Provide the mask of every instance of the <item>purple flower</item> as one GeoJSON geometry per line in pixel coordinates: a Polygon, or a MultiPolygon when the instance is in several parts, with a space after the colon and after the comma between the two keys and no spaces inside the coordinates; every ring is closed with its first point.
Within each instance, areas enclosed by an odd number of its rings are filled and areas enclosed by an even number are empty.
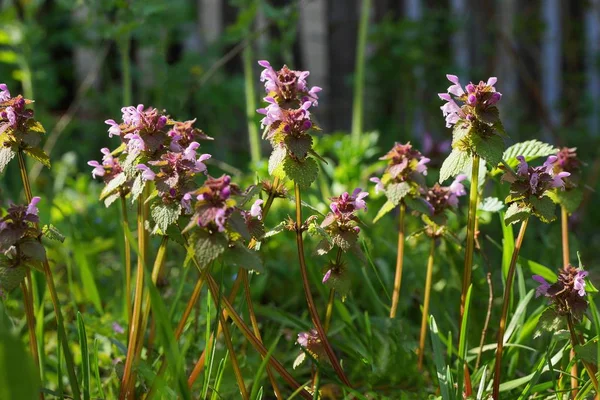
{"type": "Polygon", "coordinates": [[[196,157],[196,151],[200,146],[200,144],[196,142],[193,142],[184,150],[183,154],[183,158],[188,160],[192,160],[195,161],[196,157]]]}
{"type": "Polygon", "coordinates": [[[190,192],[189,192],[185,194],[184,195],[181,200],[181,205],[182,207],[185,211],[188,214],[192,213],[193,210],[191,204],[192,196],[190,192]]]}
{"type": "Polygon", "coordinates": [[[140,126],[142,122],[144,109],[144,105],[140,103],[137,107],[131,106],[124,107],[121,109],[122,113],[122,118],[125,124],[132,125],[136,127],[140,126]]]}
{"type": "Polygon", "coordinates": [[[110,139],[114,136],[120,136],[121,132],[121,130],[119,124],[117,123],[112,119],[105,120],[105,124],[109,125],[110,127],[108,131],[109,137],[110,139]]]}
{"type": "Polygon", "coordinates": [[[123,334],[125,331],[123,327],[118,323],[117,322],[113,322],[112,327],[113,331],[117,334],[123,334]]]}
{"type": "Polygon", "coordinates": [[[574,278],[574,290],[580,295],[578,296],[584,297],[586,293],[585,286],[586,286],[585,281],[586,276],[587,278],[588,272],[588,271],[583,270],[579,270],[576,274],[574,278]]]}
{"type": "Polygon", "coordinates": [[[99,163],[100,162],[93,160],[91,160],[87,162],[88,165],[94,167],[92,171],[92,175],[94,179],[98,176],[102,177],[105,175],[105,171],[104,166],[99,163]]]}
{"type": "Polygon", "coordinates": [[[322,283],[325,284],[329,279],[332,273],[332,269],[329,269],[325,274],[322,280],[322,283]]]}
{"type": "Polygon", "coordinates": [[[427,168],[426,164],[430,162],[431,161],[430,159],[426,157],[422,157],[418,162],[415,168],[415,171],[422,174],[426,176],[427,174],[427,168]]]}
{"type": "Polygon", "coordinates": [[[218,231],[221,232],[225,231],[225,225],[227,221],[227,217],[226,212],[224,209],[220,209],[216,212],[215,216],[214,221],[218,228],[218,231]]]}
{"type": "Polygon", "coordinates": [[[147,181],[151,181],[155,179],[156,175],[149,167],[144,164],[137,164],[136,169],[143,171],[142,174],[142,179],[146,180],[147,181]]]}
{"type": "Polygon", "coordinates": [[[516,157],[519,162],[516,176],[512,171],[508,171],[503,175],[503,179],[511,183],[511,195],[520,195],[526,198],[531,194],[541,198],[547,190],[556,188],[565,189],[565,184],[564,178],[570,176],[569,172],[563,171],[556,173],[554,167],[557,161],[557,156],[549,156],[542,166],[536,167],[530,167],[527,163],[524,156],[520,155],[516,157]]]}
{"type": "Polygon", "coordinates": [[[541,295],[546,295],[551,285],[541,276],[539,275],[533,275],[532,278],[533,279],[539,283],[539,285],[536,289],[536,297],[543,296],[541,295]]]}
{"type": "Polygon", "coordinates": [[[298,71],[290,70],[285,64],[280,71],[275,71],[268,61],[262,60],[257,63],[264,68],[260,77],[261,82],[264,82],[266,93],[270,95],[278,98],[278,100],[290,100],[297,99],[303,102],[308,101],[316,107],[318,104],[318,97],[317,93],[323,90],[319,87],[313,87],[308,90],[306,79],[309,75],[309,71],[298,71]]]}
{"type": "Polygon", "coordinates": [[[29,205],[28,205],[26,213],[29,215],[32,215],[37,216],[39,211],[37,207],[37,204],[40,202],[41,198],[37,196],[35,197],[33,197],[29,205]]]}
{"type": "Polygon", "coordinates": [[[517,172],[519,175],[526,176],[528,175],[528,171],[529,167],[526,161],[524,156],[520,155],[516,157],[519,162],[519,164],[517,168],[517,172]]]}
{"type": "Polygon", "coordinates": [[[2,83],[0,85],[0,102],[3,102],[9,100],[11,97],[10,92],[6,84],[2,83]]]}
{"type": "Polygon", "coordinates": [[[448,204],[453,207],[457,207],[459,202],[458,197],[466,195],[466,191],[463,184],[461,182],[468,178],[463,174],[459,174],[455,179],[449,187],[448,204]]]}
{"type": "Polygon", "coordinates": [[[127,143],[127,151],[132,154],[138,154],[146,149],[146,146],[144,141],[140,135],[136,133],[129,133],[124,136],[124,138],[129,140],[127,143]]]}
{"type": "Polygon", "coordinates": [[[346,213],[352,213],[363,208],[366,212],[366,203],[363,199],[368,196],[368,192],[364,192],[359,187],[353,191],[352,195],[349,195],[348,192],[344,192],[341,196],[332,198],[332,203],[330,204],[330,208],[335,214],[346,213]]]}
{"type": "Polygon", "coordinates": [[[11,106],[7,106],[1,114],[2,118],[7,120],[10,126],[14,128],[17,124],[17,115],[14,108],[11,106]]]}
{"type": "Polygon", "coordinates": [[[191,170],[194,172],[200,173],[202,172],[206,174],[207,172],[207,168],[203,161],[205,161],[211,158],[211,154],[203,154],[197,159],[199,160],[196,160],[194,168],[191,170]]]}
{"type": "Polygon", "coordinates": [[[375,190],[376,194],[377,194],[381,191],[385,191],[385,187],[383,183],[380,178],[374,177],[373,177],[368,180],[374,183],[376,183],[375,190]]]}
{"type": "Polygon", "coordinates": [[[262,210],[261,205],[263,204],[263,200],[261,199],[257,199],[253,204],[251,207],[250,211],[250,215],[253,217],[258,218],[260,221],[262,218],[262,210]]]}

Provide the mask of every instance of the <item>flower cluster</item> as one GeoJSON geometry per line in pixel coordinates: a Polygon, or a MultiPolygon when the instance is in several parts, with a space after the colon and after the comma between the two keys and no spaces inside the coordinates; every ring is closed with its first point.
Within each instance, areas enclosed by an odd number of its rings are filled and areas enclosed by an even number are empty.
{"type": "Polygon", "coordinates": [[[380,160],[388,160],[388,165],[381,179],[376,177],[370,178],[370,181],[376,183],[376,192],[385,191],[387,184],[406,182],[422,182],[422,176],[427,176],[427,163],[431,160],[424,156],[408,142],[407,144],[396,143],[392,149],[385,155],[380,158],[380,160]]]}
{"type": "Polygon", "coordinates": [[[306,358],[305,352],[308,353],[311,357],[320,362],[325,361],[329,361],[325,348],[320,338],[316,329],[312,329],[307,332],[302,332],[298,334],[296,343],[297,342],[303,350],[303,351],[296,359],[293,366],[295,368],[304,362],[306,358]]]}
{"type": "Polygon", "coordinates": [[[95,160],[88,161],[88,165],[93,167],[92,173],[92,177],[96,180],[96,177],[102,177],[105,183],[107,184],[114,179],[117,175],[123,171],[118,159],[113,156],[111,152],[108,148],[102,148],[101,152],[103,155],[102,160],[102,164],[95,160]]]}
{"type": "Polygon", "coordinates": [[[460,83],[458,76],[449,74],[445,76],[453,84],[447,89],[447,93],[441,93],[437,95],[447,103],[440,107],[446,120],[446,127],[450,128],[461,120],[471,122],[475,121],[479,116],[491,107],[495,106],[502,97],[501,93],[497,92],[494,86],[497,81],[497,77],[491,77],[485,82],[481,81],[476,85],[472,83],[467,84],[464,89],[460,83]]]}
{"type": "Polygon", "coordinates": [[[312,139],[308,132],[312,129],[319,129],[311,119],[310,107],[318,105],[318,94],[321,88],[317,87],[308,88],[306,80],[310,72],[291,70],[286,66],[276,72],[268,61],[258,61],[264,69],[261,74],[261,79],[264,83],[267,95],[263,100],[269,104],[264,108],[260,108],[256,111],[264,116],[260,123],[265,130],[265,136],[273,146],[273,151],[269,167],[270,174],[287,177],[307,187],[316,177],[318,170],[316,163],[308,154],[315,154],[312,148],[312,139]]]}
{"type": "Polygon", "coordinates": [[[20,95],[12,97],[7,85],[2,83],[0,86],[0,135],[1,133],[0,152],[6,152],[0,159],[0,174],[10,159],[12,159],[17,152],[22,150],[26,154],[34,157],[45,165],[50,167],[49,157],[38,147],[45,132],[41,124],[34,119],[34,111],[25,107],[33,101],[24,98],[20,95]]]}
{"type": "MultiPolygon", "coordinates": [[[[40,197],[34,197],[28,205],[12,205],[7,209],[7,214],[0,219],[0,266],[4,267],[13,268],[24,266],[38,266],[45,256],[45,251],[38,239],[42,233],[37,226],[39,222],[37,205],[40,201],[40,197]]],[[[11,290],[12,288],[3,287],[7,290],[11,290]]]]}
{"type": "Polygon", "coordinates": [[[588,303],[585,298],[586,294],[586,286],[585,279],[589,273],[585,270],[568,265],[559,272],[557,282],[552,284],[548,283],[544,278],[536,274],[532,278],[540,284],[536,290],[536,296],[544,296],[550,299],[553,304],[555,311],[560,315],[572,315],[575,319],[580,320],[588,306],[588,303]]]}
{"type": "Polygon", "coordinates": [[[572,189],[577,187],[580,172],[582,165],[582,163],[577,156],[576,148],[562,147],[556,155],[556,160],[553,166],[553,172],[556,174],[560,174],[561,172],[565,172],[569,173],[568,179],[564,179],[566,189],[572,189]]]}
{"type": "Polygon", "coordinates": [[[466,195],[466,191],[462,182],[467,179],[466,175],[462,174],[457,176],[450,186],[442,186],[437,182],[433,187],[426,189],[422,189],[422,195],[430,208],[430,214],[423,216],[427,224],[427,233],[436,236],[433,232],[439,232],[439,228],[445,225],[446,221],[446,211],[457,207],[459,202],[459,197],[466,195]]]}
{"type": "Polygon", "coordinates": [[[193,193],[185,196],[189,202],[195,194],[197,201],[194,212],[194,219],[198,226],[221,232],[225,231],[229,216],[234,212],[236,203],[231,197],[232,194],[239,194],[240,191],[237,185],[231,183],[231,176],[224,175],[219,178],[208,177],[203,186],[193,193]]]}

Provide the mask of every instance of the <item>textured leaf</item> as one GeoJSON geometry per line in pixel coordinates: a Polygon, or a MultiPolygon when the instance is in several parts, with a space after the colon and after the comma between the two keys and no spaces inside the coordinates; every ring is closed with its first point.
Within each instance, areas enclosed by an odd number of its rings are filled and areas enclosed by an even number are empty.
{"type": "Polygon", "coordinates": [[[545,196],[539,199],[534,196],[530,196],[529,200],[533,208],[533,213],[543,222],[548,223],[552,221],[556,218],[555,213],[556,206],[550,198],[545,196]]]}
{"type": "Polygon", "coordinates": [[[449,178],[457,175],[463,171],[467,166],[470,160],[470,156],[465,152],[455,149],[453,149],[449,156],[445,159],[441,168],[440,173],[439,182],[442,183],[449,178]]]}
{"type": "Polygon", "coordinates": [[[340,248],[344,251],[348,251],[352,247],[354,246],[358,238],[358,234],[354,230],[350,231],[339,231],[338,233],[331,235],[332,244],[340,248]]]}
{"type": "Polygon", "coordinates": [[[333,248],[333,245],[326,239],[322,239],[317,245],[315,249],[315,253],[320,256],[325,255],[333,248]]]}
{"type": "Polygon", "coordinates": [[[583,198],[583,192],[577,188],[572,189],[564,190],[558,190],[555,194],[556,197],[561,206],[564,206],[568,213],[570,214],[576,211],[580,204],[583,198]]]}
{"type": "Polygon", "coordinates": [[[508,225],[523,221],[529,217],[531,213],[531,209],[526,206],[521,206],[517,203],[512,203],[508,208],[504,217],[504,222],[508,225]]]}
{"type": "Polygon", "coordinates": [[[540,316],[535,333],[534,334],[534,338],[538,338],[545,332],[555,332],[561,329],[564,323],[564,318],[558,314],[556,312],[553,307],[547,307],[544,311],[540,316]]]}
{"type": "Polygon", "coordinates": [[[22,151],[27,155],[31,157],[45,166],[49,168],[51,167],[50,159],[49,157],[41,148],[37,147],[30,147],[32,148],[27,148],[22,151]]]}
{"type": "Polygon", "coordinates": [[[26,268],[21,266],[17,267],[8,267],[4,266],[0,262],[0,289],[6,292],[10,292],[17,287],[18,287],[23,280],[26,274],[26,268]]]}
{"type": "Polygon", "coordinates": [[[453,134],[452,143],[453,147],[455,146],[471,133],[472,125],[468,123],[456,123],[453,129],[452,136],[453,134]]]}
{"type": "Polygon", "coordinates": [[[4,170],[6,166],[14,157],[16,153],[13,151],[11,147],[4,147],[0,142],[0,172],[1,174],[4,170]]]}
{"type": "Polygon", "coordinates": [[[472,140],[474,150],[478,155],[489,163],[493,167],[499,164],[502,160],[504,148],[504,141],[500,136],[494,135],[484,137],[477,135],[473,135],[472,140]]]}
{"type": "Polygon", "coordinates": [[[126,182],[126,178],[125,173],[121,172],[114,177],[103,189],[100,195],[100,200],[103,200],[116,191],[122,184],[126,182]]]}
{"type": "Polygon", "coordinates": [[[303,188],[308,188],[317,178],[319,169],[315,160],[310,157],[301,162],[295,160],[290,157],[287,157],[284,162],[284,170],[287,177],[303,188]]]}
{"type": "Polygon", "coordinates": [[[284,231],[286,226],[286,222],[284,221],[282,221],[272,229],[264,234],[263,238],[266,238],[274,236],[284,231]]]}
{"type": "Polygon", "coordinates": [[[283,177],[283,170],[282,170],[284,159],[286,158],[287,154],[285,147],[281,146],[276,146],[273,150],[270,156],[268,164],[268,171],[271,176],[283,177]]]}
{"type": "Polygon", "coordinates": [[[65,239],[65,237],[54,225],[50,224],[49,225],[45,225],[42,229],[42,233],[49,239],[57,241],[63,243],[65,239]]]}
{"type": "Polygon", "coordinates": [[[373,223],[375,223],[385,215],[391,211],[396,208],[396,205],[392,202],[388,200],[381,208],[378,212],[376,216],[373,221],[373,223]]]}
{"type": "Polygon", "coordinates": [[[495,197],[486,197],[478,206],[478,210],[490,212],[496,212],[500,211],[505,208],[504,207],[504,203],[502,201],[495,197]]]}
{"type": "Polygon", "coordinates": [[[38,240],[34,239],[25,240],[19,244],[19,248],[24,255],[34,260],[40,261],[44,261],[46,257],[46,252],[44,247],[38,240]]]}
{"type": "Polygon", "coordinates": [[[534,139],[528,141],[517,143],[511,146],[504,151],[503,158],[508,164],[509,166],[514,167],[518,165],[518,160],[515,158],[520,155],[524,156],[528,162],[529,161],[541,157],[552,155],[557,153],[558,149],[553,146],[534,139]]]}
{"type": "Polygon", "coordinates": [[[27,126],[28,131],[33,132],[42,133],[40,134],[45,134],[46,132],[44,128],[41,123],[33,119],[28,119],[26,123],[26,128],[27,126]]]}
{"type": "Polygon", "coordinates": [[[256,251],[250,250],[238,242],[234,246],[227,249],[223,257],[223,262],[228,265],[255,271],[260,272],[264,272],[264,267],[261,259],[256,251]]]}
{"type": "Polygon", "coordinates": [[[305,134],[299,137],[295,137],[290,135],[287,135],[284,140],[285,145],[288,151],[292,154],[299,159],[303,159],[307,156],[308,152],[312,147],[312,143],[313,141],[311,135],[305,134]]]}
{"type": "Polygon", "coordinates": [[[177,222],[182,210],[180,204],[166,204],[159,202],[151,208],[151,216],[156,225],[152,233],[158,233],[157,229],[164,234],[167,230],[169,226],[177,222]]]}
{"type": "Polygon", "coordinates": [[[121,193],[117,192],[107,196],[104,200],[105,207],[108,207],[113,203],[120,198],[120,194],[121,193]]]}
{"type": "Polygon", "coordinates": [[[202,268],[206,268],[209,264],[220,256],[224,252],[227,247],[227,239],[220,233],[214,233],[210,234],[203,230],[199,230],[194,233],[193,238],[195,256],[196,256],[199,263],[202,268]]]}
{"type": "Polygon", "coordinates": [[[246,224],[245,220],[239,212],[234,212],[236,213],[231,214],[228,220],[228,227],[239,234],[243,238],[247,240],[251,240],[251,235],[246,224]]]}
{"type": "Polygon", "coordinates": [[[411,185],[406,182],[401,182],[388,185],[386,190],[386,194],[388,198],[394,205],[398,205],[404,197],[408,195],[411,191],[411,185]]]}
{"type": "Polygon", "coordinates": [[[146,182],[142,179],[142,175],[140,173],[135,179],[132,185],[131,192],[131,201],[133,204],[142,193],[144,189],[146,182]]]}

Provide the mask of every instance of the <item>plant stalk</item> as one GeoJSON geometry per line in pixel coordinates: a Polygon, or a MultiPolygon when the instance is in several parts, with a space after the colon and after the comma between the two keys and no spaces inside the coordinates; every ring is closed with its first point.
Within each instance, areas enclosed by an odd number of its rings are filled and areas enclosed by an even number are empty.
{"type": "Polygon", "coordinates": [[[334,353],[333,349],[328,339],[323,327],[310,290],[310,286],[304,254],[304,249],[302,233],[302,225],[301,194],[299,186],[296,182],[295,185],[296,220],[296,239],[303,286],[308,307],[312,321],[317,331],[330,361],[336,373],[342,382],[350,388],[351,385],[334,353]]]}
{"type": "Polygon", "coordinates": [[[397,253],[396,268],[392,298],[392,302],[390,312],[390,318],[395,318],[396,316],[400,295],[403,267],[405,236],[405,223],[406,205],[402,201],[400,205],[399,222],[399,231],[397,249],[397,253]]]}
{"type": "Polygon", "coordinates": [[[425,347],[425,343],[427,334],[427,328],[429,309],[432,281],[435,247],[435,238],[431,238],[431,246],[428,259],[426,277],[423,311],[421,325],[418,360],[418,369],[422,370],[425,347]]]}
{"type": "MultiPolygon", "coordinates": [[[[561,232],[562,244],[563,266],[565,269],[570,263],[569,258],[570,250],[569,252],[568,221],[568,213],[565,207],[561,205],[561,232]]],[[[571,376],[570,380],[571,386],[571,393],[574,399],[577,395],[579,383],[577,379],[578,373],[578,369],[576,357],[575,352],[573,347],[570,352],[570,359],[573,363],[571,370],[571,376]]]]}
{"type": "Polygon", "coordinates": [[[145,222],[147,218],[146,208],[144,205],[147,194],[148,183],[145,187],[138,201],[137,221],[138,241],[138,257],[133,306],[132,318],[129,330],[127,354],[119,397],[120,400],[128,399],[133,397],[135,384],[132,381],[134,359],[137,346],[138,331],[141,323],[142,301],[143,297],[145,261],[147,249],[145,226],[145,222]]]}
{"type": "Polygon", "coordinates": [[[225,319],[221,313],[217,310],[219,317],[221,325],[226,346],[230,354],[230,358],[232,363],[232,366],[240,392],[241,396],[243,400],[249,400],[249,395],[245,386],[243,377],[238,363],[237,358],[232,342],[231,337],[227,323],[225,319]]]}
{"type": "Polygon", "coordinates": [[[360,139],[363,129],[363,113],[365,77],[365,69],[366,59],[365,52],[367,39],[369,20],[371,5],[371,0],[362,0],[361,15],[359,26],[358,37],[356,51],[353,104],[351,133],[353,141],[356,144],[360,139]]]}
{"type": "MultiPolygon", "coordinates": [[[[582,359],[581,360],[591,380],[597,394],[600,392],[598,381],[593,369],[591,365],[586,360],[582,359]]],[[[574,350],[576,346],[580,344],[580,343],[575,332],[573,321],[571,315],[567,314],[566,318],[570,333],[572,345],[572,349],[574,350]]]]}
{"type": "Polygon", "coordinates": [[[503,304],[498,333],[494,378],[493,387],[493,399],[499,399],[499,389],[501,378],[501,366],[504,341],[504,333],[505,331],[509,305],[518,256],[522,244],[529,220],[527,219],[522,222],[518,236],[516,240],[506,280],[503,300],[503,304]]]}
{"type": "Polygon", "coordinates": [[[461,321],[464,313],[466,295],[471,282],[471,278],[475,240],[475,229],[477,217],[478,198],[479,192],[478,188],[479,176],[479,170],[480,158],[478,155],[474,155],[472,159],[471,184],[470,188],[469,205],[466,244],[465,261],[463,275],[463,282],[461,295],[460,316],[461,321]]]}
{"type": "MultiPolygon", "coordinates": [[[[77,377],[75,370],[73,357],[70,349],[64,325],[64,320],[51,269],[47,258],[44,256],[43,265],[43,269],[54,310],[57,324],[57,333],[63,349],[68,378],[70,384],[74,399],[80,399],[81,397],[77,377]]],[[[25,162],[22,150],[19,150],[17,154],[20,171],[27,203],[30,203],[33,197],[25,162]]]]}
{"type": "Polygon", "coordinates": [[[131,258],[131,245],[129,241],[129,237],[126,231],[129,229],[128,220],[128,215],[125,195],[120,195],[121,205],[121,215],[123,227],[124,239],[125,267],[125,284],[124,293],[125,305],[128,327],[131,323],[132,312],[131,303],[131,277],[132,273],[131,258]]]}
{"type": "MultiPolygon", "coordinates": [[[[32,287],[31,282],[31,273],[28,268],[26,271],[26,281],[21,281],[21,288],[23,295],[24,306],[28,328],[30,350],[37,370],[39,373],[40,366],[38,348],[36,333],[36,328],[35,317],[33,307],[33,298],[31,294],[32,287]]],[[[44,399],[43,392],[40,392],[40,398],[44,399]]],[[[40,375],[40,379],[42,379],[41,374],[40,375]]]]}

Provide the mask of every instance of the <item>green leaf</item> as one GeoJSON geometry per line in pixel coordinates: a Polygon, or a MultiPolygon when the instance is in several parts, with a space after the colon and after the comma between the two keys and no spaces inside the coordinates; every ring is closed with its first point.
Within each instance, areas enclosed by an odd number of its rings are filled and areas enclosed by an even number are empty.
{"type": "Polygon", "coordinates": [[[79,344],[81,349],[82,369],[82,374],[83,378],[82,387],[83,396],[84,400],[90,400],[91,396],[90,395],[91,390],[90,383],[91,382],[90,377],[91,374],[90,369],[90,361],[87,337],[85,326],[81,313],[78,310],[77,315],[77,322],[78,328],[79,344]]]}
{"type": "Polygon", "coordinates": [[[42,232],[44,236],[51,240],[59,241],[59,242],[63,243],[65,239],[65,237],[54,225],[50,224],[48,225],[44,225],[43,229],[42,227],[42,232]]]}
{"type": "Polygon", "coordinates": [[[478,206],[478,210],[489,212],[493,212],[492,213],[500,211],[505,208],[504,207],[504,203],[502,201],[495,197],[486,197],[478,206]]]}
{"type": "Polygon", "coordinates": [[[16,153],[16,152],[13,151],[12,147],[4,147],[1,142],[0,145],[0,173],[2,173],[8,164],[14,157],[16,153]]]}
{"type": "Polygon", "coordinates": [[[539,218],[543,222],[548,223],[552,221],[556,218],[555,213],[556,206],[550,198],[545,196],[541,198],[538,198],[534,196],[530,196],[529,200],[533,208],[533,214],[539,218]]]}
{"type": "Polygon", "coordinates": [[[401,182],[388,185],[386,190],[386,194],[388,198],[394,205],[399,205],[402,199],[410,193],[412,188],[410,184],[406,182],[401,182]]]}
{"type": "Polygon", "coordinates": [[[519,203],[512,203],[508,208],[504,217],[504,221],[506,225],[512,224],[523,221],[529,217],[531,213],[531,209],[528,207],[523,205],[519,205],[519,203]]]}
{"type": "Polygon", "coordinates": [[[31,157],[45,166],[49,168],[51,167],[50,159],[49,157],[41,148],[37,147],[31,147],[23,150],[23,152],[27,155],[31,157]]]}
{"type": "Polygon", "coordinates": [[[127,178],[124,172],[122,172],[118,174],[105,186],[101,192],[100,196],[100,200],[103,200],[116,191],[122,184],[126,182],[127,178]]]}
{"type": "MultiPolygon", "coordinates": [[[[25,277],[26,273],[26,268],[21,266],[17,267],[8,267],[0,263],[0,289],[6,292],[10,292],[17,287],[18,287],[25,277]]],[[[3,390],[0,386],[0,392],[3,390]]]]}
{"type": "Polygon", "coordinates": [[[449,156],[445,159],[441,168],[440,173],[439,182],[442,183],[449,178],[457,175],[463,171],[467,166],[470,160],[470,156],[466,152],[455,149],[453,149],[449,156]]]}
{"type": "Polygon", "coordinates": [[[10,334],[3,329],[0,332],[0,399],[40,399],[39,390],[41,389],[39,379],[39,375],[34,364],[20,339],[10,334]]]}
{"type": "Polygon", "coordinates": [[[156,225],[152,233],[157,233],[157,230],[160,230],[163,234],[166,233],[169,226],[177,222],[178,219],[181,214],[182,209],[180,205],[175,203],[171,204],[165,204],[159,201],[151,208],[151,216],[156,225]]]}
{"type": "Polygon", "coordinates": [[[307,156],[308,152],[312,147],[312,143],[313,141],[311,135],[305,134],[298,137],[290,136],[292,135],[286,135],[284,142],[286,147],[289,152],[299,159],[303,159],[307,156]]]}
{"type": "Polygon", "coordinates": [[[195,254],[200,265],[203,268],[207,267],[210,263],[216,259],[224,252],[227,247],[227,239],[220,233],[213,233],[211,234],[204,230],[197,230],[192,237],[195,254]]]}
{"type": "Polygon", "coordinates": [[[553,146],[534,139],[527,141],[514,144],[505,150],[502,157],[508,164],[512,168],[516,167],[518,164],[517,156],[522,155],[528,161],[541,157],[552,155],[557,153],[558,149],[553,146]]]}
{"type": "Polygon", "coordinates": [[[541,264],[531,260],[526,259],[522,257],[518,257],[518,261],[521,266],[529,269],[533,275],[539,275],[549,282],[554,283],[557,279],[556,273],[549,268],[541,264]]]}
{"type": "Polygon", "coordinates": [[[431,215],[431,209],[429,204],[424,198],[418,197],[407,196],[404,200],[405,204],[411,209],[427,216],[431,215]]]}
{"type": "Polygon", "coordinates": [[[553,307],[547,307],[540,316],[538,321],[537,328],[534,334],[534,338],[538,338],[545,332],[555,332],[559,330],[563,327],[564,322],[564,318],[555,311],[553,307]]]}
{"type": "Polygon", "coordinates": [[[576,211],[580,204],[583,198],[583,191],[577,188],[572,189],[564,190],[557,190],[555,193],[556,198],[561,206],[565,207],[566,211],[570,214],[576,211]]]}
{"type": "Polygon", "coordinates": [[[389,200],[381,207],[373,221],[373,223],[375,223],[385,215],[397,207],[396,206],[395,204],[389,200]]]}
{"type": "Polygon", "coordinates": [[[319,170],[316,161],[312,158],[307,158],[303,161],[297,161],[288,156],[284,162],[283,166],[286,176],[291,180],[298,184],[302,188],[308,188],[317,178],[319,170]]]}
{"type": "Polygon", "coordinates": [[[590,340],[584,344],[575,346],[575,352],[579,358],[585,361],[594,365],[598,365],[598,338],[590,340]]]}
{"type": "Polygon", "coordinates": [[[269,158],[268,167],[268,171],[271,176],[283,177],[283,168],[282,170],[284,159],[286,158],[287,154],[285,147],[281,146],[276,146],[273,150],[269,158]]]}
{"type": "Polygon", "coordinates": [[[19,244],[19,248],[22,253],[26,256],[37,261],[44,261],[46,257],[46,252],[44,246],[37,240],[32,238],[24,241],[19,244]]]}
{"type": "Polygon", "coordinates": [[[145,179],[144,181],[141,174],[135,178],[135,179],[132,185],[131,192],[131,201],[133,204],[142,193],[146,184],[146,183],[145,179]]]}
{"type": "Polygon", "coordinates": [[[256,251],[250,250],[238,242],[233,247],[229,247],[224,254],[223,259],[224,264],[259,272],[264,272],[263,262],[256,251]]]}
{"type": "Polygon", "coordinates": [[[452,142],[452,146],[454,147],[465,138],[469,135],[472,129],[472,125],[469,123],[456,123],[453,129],[452,136],[453,134],[452,142]]]}
{"type": "Polygon", "coordinates": [[[479,135],[473,135],[472,137],[473,149],[480,157],[487,161],[490,166],[494,167],[502,161],[502,157],[505,145],[503,140],[499,135],[494,135],[483,137],[479,135]]]}
{"type": "Polygon", "coordinates": [[[46,132],[42,124],[34,119],[28,119],[25,126],[29,132],[34,132],[38,133],[45,134],[46,132]]]}

